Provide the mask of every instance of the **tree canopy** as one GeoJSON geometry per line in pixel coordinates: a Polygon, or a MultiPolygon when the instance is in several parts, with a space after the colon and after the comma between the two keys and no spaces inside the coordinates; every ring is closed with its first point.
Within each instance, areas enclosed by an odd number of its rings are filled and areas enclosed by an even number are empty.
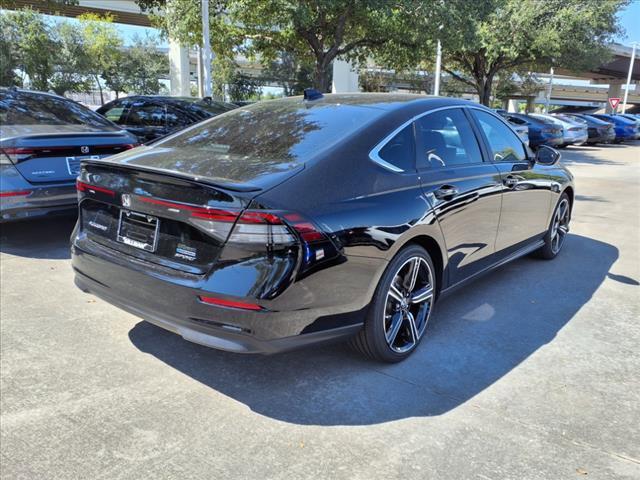
{"type": "Polygon", "coordinates": [[[158,93],[161,88],[160,79],[168,70],[168,61],[165,55],[156,51],[157,38],[153,36],[135,37],[131,45],[125,46],[122,36],[112,23],[112,17],[92,14],[80,16],[77,21],[58,20],[53,22],[32,9],[0,12],[0,85],[7,86],[15,85],[22,86],[27,79],[29,87],[37,90],[52,91],[61,95],[71,92],[88,92],[97,86],[104,102],[102,91],[105,87],[119,94],[123,92],[146,94],[158,93]]]}
{"type": "Polygon", "coordinates": [[[620,0],[485,0],[472,2],[465,0],[449,0],[442,12],[443,69],[451,76],[475,89],[482,104],[489,105],[496,75],[510,77],[513,73],[546,70],[552,66],[560,66],[569,71],[576,71],[594,67],[607,58],[607,46],[616,32],[620,31],[615,14],[629,1],[620,0]]]}

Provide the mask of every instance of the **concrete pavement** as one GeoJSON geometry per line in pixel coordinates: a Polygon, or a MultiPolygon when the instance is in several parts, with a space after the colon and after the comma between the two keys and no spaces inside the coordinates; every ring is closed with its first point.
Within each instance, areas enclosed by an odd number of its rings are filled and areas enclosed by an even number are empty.
{"type": "Polygon", "coordinates": [[[484,479],[639,479],[640,474],[640,144],[568,148],[562,156],[576,176],[577,198],[570,235],[559,258],[550,262],[523,258],[485,277],[441,303],[421,347],[408,361],[392,367],[369,362],[342,346],[318,348],[269,357],[239,356],[196,346],[77,290],[73,284],[67,244],[73,219],[56,219],[3,226],[0,253],[1,308],[0,337],[0,476],[7,479],[314,478],[357,479],[385,478],[484,479]]]}

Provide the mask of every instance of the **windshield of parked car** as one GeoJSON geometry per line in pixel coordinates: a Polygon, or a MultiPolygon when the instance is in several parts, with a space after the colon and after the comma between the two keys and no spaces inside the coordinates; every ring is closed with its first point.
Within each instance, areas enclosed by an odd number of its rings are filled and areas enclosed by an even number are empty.
{"type": "Polygon", "coordinates": [[[5,125],[87,125],[97,127],[113,127],[113,124],[96,113],[76,102],[52,95],[21,92],[0,92],[0,124],[5,125]]]}
{"type": "Polygon", "coordinates": [[[210,164],[232,164],[240,169],[242,165],[266,163],[280,164],[282,168],[288,168],[286,164],[298,164],[337,143],[382,115],[384,111],[379,109],[355,105],[305,102],[298,98],[262,102],[236,109],[210,119],[194,127],[173,135],[154,144],[158,148],[172,148],[179,152],[183,167],[188,168],[194,162],[206,162],[210,164]]]}

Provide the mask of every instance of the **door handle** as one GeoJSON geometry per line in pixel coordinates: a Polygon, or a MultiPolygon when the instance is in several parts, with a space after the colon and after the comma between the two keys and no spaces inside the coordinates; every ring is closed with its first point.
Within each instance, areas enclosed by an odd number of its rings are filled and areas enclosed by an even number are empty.
{"type": "Polygon", "coordinates": [[[450,185],[443,185],[433,192],[435,197],[438,199],[446,199],[454,196],[459,193],[458,189],[454,186],[450,185]]]}

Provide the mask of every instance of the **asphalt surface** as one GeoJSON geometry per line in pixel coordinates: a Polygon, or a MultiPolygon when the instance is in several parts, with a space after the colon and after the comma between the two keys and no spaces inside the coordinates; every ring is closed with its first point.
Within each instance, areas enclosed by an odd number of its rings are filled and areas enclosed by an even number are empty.
{"type": "Polygon", "coordinates": [[[562,155],[576,176],[577,194],[571,233],[560,256],[552,262],[523,258],[479,280],[441,303],[419,350],[406,363],[390,366],[368,362],[343,346],[323,347],[268,357],[231,355],[194,345],[77,290],[73,284],[67,243],[74,220],[61,218],[2,226],[1,238],[0,476],[4,479],[139,479],[186,478],[297,479],[303,478],[362,479],[505,479],[640,478],[640,144],[569,148],[562,155]]]}

